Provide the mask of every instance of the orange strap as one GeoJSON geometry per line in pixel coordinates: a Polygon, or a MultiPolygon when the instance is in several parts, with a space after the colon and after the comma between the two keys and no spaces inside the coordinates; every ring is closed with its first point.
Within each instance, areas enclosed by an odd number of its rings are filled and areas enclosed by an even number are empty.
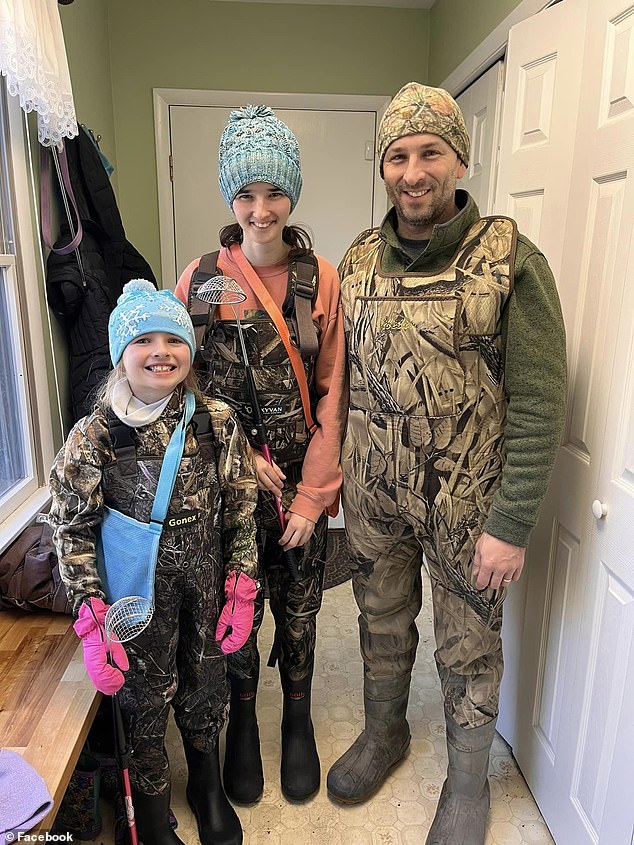
{"type": "Polygon", "coordinates": [[[299,351],[292,344],[288,327],[281,312],[257,274],[244,255],[239,245],[234,243],[230,248],[231,255],[245,278],[271,318],[285,347],[298,383],[305,417],[309,432],[311,436],[317,428],[311,413],[309,391],[306,375],[299,351]]]}

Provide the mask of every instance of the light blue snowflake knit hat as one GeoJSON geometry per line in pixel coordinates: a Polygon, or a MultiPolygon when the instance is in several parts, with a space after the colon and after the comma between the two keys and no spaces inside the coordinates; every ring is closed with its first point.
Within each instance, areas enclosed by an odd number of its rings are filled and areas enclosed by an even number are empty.
{"type": "Polygon", "coordinates": [[[108,325],[110,352],[113,365],[117,366],[127,345],[138,336],[151,332],[166,332],[182,338],[189,346],[192,362],[194,357],[196,345],[194,330],[190,316],[182,302],[169,290],[157,290],[151,282],[143,279],[135,279],[127,283],[117,301],[117,305],[110,315],[108,325]]]}
{"type": "Polygon", "coordinates": [[[276,118],[272,109],[265,105],[248,105],[231,113],[229,121],[222,134],[219,147],[219,185],[221,194],[230,208],[236,195],[244,186],[253,182],[270,182],[283,190],[291,200],[291,212],[295,207],[300,197],[302,182],[299,147],[295,135],[283,122],[276,118]]]}

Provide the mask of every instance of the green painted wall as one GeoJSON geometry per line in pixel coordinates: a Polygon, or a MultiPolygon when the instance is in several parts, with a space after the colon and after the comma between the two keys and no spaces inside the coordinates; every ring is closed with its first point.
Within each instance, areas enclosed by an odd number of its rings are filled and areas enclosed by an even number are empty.
{"type": "Polygon", "coordinates": [[[410,79],[423,79],[427,76],[428,11],[328,5],[316,6],[214,2],[206,0],[109,0],[110,45],[120,207],[128,236],[158,274],[160,270],[158,216],[152,94],[153,87],[284,92],[340,93],[390,95],[410,79]]]}
{"type": "MultiPolygon", "coordinates": [[[[60,5],[59,8],[71,76],[77,119],[101,136],[100,146],[112,164],[116,166],[116,150],[110,66],[110,44],[108,18],[108,0],[80,0],[68,6],[60,5]]],[[[116,188],[116,170],[112,180],[116,188]]]]}
{"type": "Polygon", "coordinates": [[[486,2],[474,2],[474,0],[437,0],[430,11],[430,47],[428,61],[429,83],[438,86],[495,28],[504,19],[518,6],[521,0],[486,0],[486,2]]]}

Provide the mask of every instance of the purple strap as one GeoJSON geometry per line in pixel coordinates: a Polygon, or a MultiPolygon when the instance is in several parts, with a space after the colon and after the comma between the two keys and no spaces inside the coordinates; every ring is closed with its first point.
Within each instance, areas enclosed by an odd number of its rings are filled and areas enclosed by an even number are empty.
{"type": "MultiPolygon", "coordinates": [[[[40,146],[40,159],[41,167],[40,182],[41,204],[41,218],[42,234],[45,244],[55,253],[65,255],[77,249],[83,237],[83,231],[76,200],[72,188],[65,148],[57,151],[63,185],[59,187],[65,192],[73,207],[77,224],[77,232],[71,241],[65,246],[58,248],[54,248],[51,233],[51,187],[52,181],[50,159],[54,154],[52,148],[49,155],[47,148],[40,146]]],[[[69,217],[69,224],[72,232],[72,221],[69,217]]]]}

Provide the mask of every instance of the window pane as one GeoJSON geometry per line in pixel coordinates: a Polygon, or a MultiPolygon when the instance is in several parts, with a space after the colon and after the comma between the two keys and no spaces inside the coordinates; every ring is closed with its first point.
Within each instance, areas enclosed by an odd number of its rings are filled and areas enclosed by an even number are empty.
{"type": "Polygon", "coordinates": [[[0,500],[17,484],[27,478],[27,464],[24,439],[28,434],[28,429],[23,418],[22,409],[25,405],[23,373],[13,345],[14,331],[11,323],[12,315],[7,287],[7,274],[5,268],[0,268],[0,500]]]}

